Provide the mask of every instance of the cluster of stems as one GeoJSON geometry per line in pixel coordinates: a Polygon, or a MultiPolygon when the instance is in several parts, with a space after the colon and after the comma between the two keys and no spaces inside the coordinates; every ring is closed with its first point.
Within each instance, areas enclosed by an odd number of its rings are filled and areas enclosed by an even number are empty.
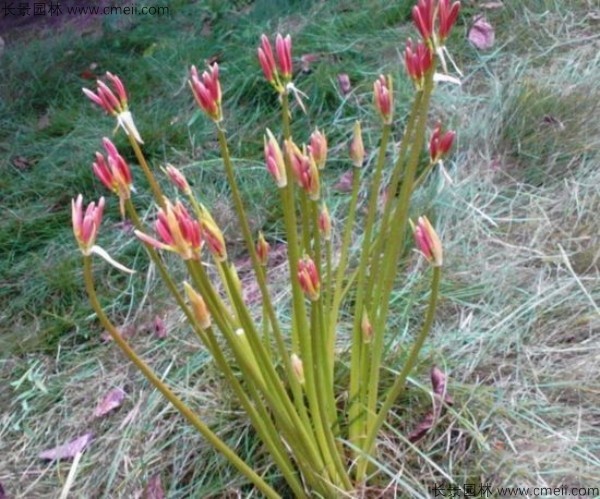
{"type": "MultiPolygon", "coordinates": [[[[201,74],[192,66],[190,84],[196,102],[214,124],[232,200],[262,300],[262,319],[255,322],[256,312],[244,301],[243,288],[233,263],[229,260],[225,238],[209,211],[198,200],[183,173],[169,164],[164,171],[182,199],[167,199],[140,146],[141,140],[129,111],[125,87],[117,76],[107,75],[115,90],[100,82],[96,93],[86,89],[86,96],[114,116],[125,131],[157,204],[156,238],[144,224],[131,201],[133,177],[125,161],[108,138],[103,140],[108,159],[97,153],[94,170],[102,182],[118,196],[123,215],[130,219],[153,264],[201,343],[207,349],[295,497],[339,497],[373,481],[371,463],[376,454],[376,440],[396,399],[401,395],[433,322],[439,290],[443,248],[435,231],[425,216],[412,223],[408,215],[412,193],[449,151],[455,134],[436,126],[429,142],[430,164],[418,174],[418,165],[426,145],[429,107],[440,48],[457,16],[459,4],[441,0],[419,0],[412,14],[423,39],[415,44],[409,40],[405,55],[406,70],[414,83],[415,95],[394,160],[385,174],[388,149],[394,138],[392,77],[382,75],[374,82],[374,102],[381,126],[381,138],[374,165],[364,166],[365,155],[359,122],[355,125],[348,161],[353,174],[345,221],[334,224],[324,201],[320,176],[327,163],[327,140],[323,132],[315,130],[306,146],[299,147],[292,138],[290,95],[300,98],[293,81],[291,39],[277,35],[275,51],[264,34],[257,53],[264,75],[280,98],[281,128],[278,132],[265,131],[265,162],[281,201],[286,236],[290,291],[289,324],[281,324],[270,292],[269,245],[262,233],[253,235],[237,181],[224,127],[219,72],[216,63],[201,74]],[[398,375],[388,387],[380,383],[391,295],[411,225],[416,247],[431,267],[428,307],[398,375]],[[188,272],[185,282],[176,281],[159,253],[168,250],[179,255],[188,272]],[[359,188],[369,182],[366,206],[359,210],[359,188]],[[360,251],[351,256],[351,242],[360,226],[360,251]],[[354,318],[349,326],[340,327],[341,311],[354,318]],[[379,204],[381,190],[388,192],[383,207],[379,204]],[[207,261],[217,272],[207,273],[207,261]],[[339,343],[350,345],[348,349],[338,350],[339,343]],[[341,367],[350,376],[338,376],[341,367]]],[[[85,211],[80,196],[73,204],[73,228],[84,259],[86,289],[98,318],[120,349],[196,429],[267,497],[281,497],[277,491],[230,448],[159,378],[126,341],[99,305],[92,273],[92,254],[99,254],[118,266],[95,242],[105,202],[91,203],[85,211]]]]}

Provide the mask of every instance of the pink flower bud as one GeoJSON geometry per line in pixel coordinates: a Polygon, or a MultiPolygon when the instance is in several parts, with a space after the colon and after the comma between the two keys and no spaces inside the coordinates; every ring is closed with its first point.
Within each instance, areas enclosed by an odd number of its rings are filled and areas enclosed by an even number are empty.
{"type": "Polygon", "coordinates": [[[311,156],[306,154],[305,148],[301,151],[292,140],[286,140],[285,143],[286,152],[289,157],[292,171],[298,184],[304,189],[309,196],[311,200],[318,200],[320,195],[320,188],[319,173],[314,160],[311,156]]]}
{"type": "Polygon", "coordinates": [[[448,131],[442,134],[442,125],[438,122],[433,132],[430,141],[429,147],[431,162],[435,163],[447,155],[451,148],[455,137],[455,131],[448,131]]]}
{"type": "Polygon", "coordinates": [[[191,66],[189,83],[196,101],[199,106],[213,121],[218,122],[222,120],[221,97],[221,89],[219,79],[219,71],[218,64],[216,63],[209,67],[209,71],[204,71],[200,77],[195,66],[191,66]]]}
{"type": "Polygon", "coordinates": [[[106,136],[103,140],[103,145],[107,153],[107,161],[101,153],[96,152],[96,160],[93,164],[93,170],[96,175],[107,188],[119,195],[120,199],[123,201],[130,198],[132,179],[129,167],[114,145],[106,136]]]}
{"type": "Polygon", "coordinates": [[[264,138],[264,149],[265,161],[267,169],[274,179],[278,187],[283,189],[287,184],[287,178],[284,160],[282,152],[277,141],[269,129],[266,129],[267,134],[264,138]]]}
{"type": "Polygon", "coordinates": [[[209,212],[203,205],[201,207],[200,223],[204,239],[209,249],[216,260],[220,262],[227,260],[227,252],[224,237],[222,232],[209,212]]]}
{"type": "Polygon", "coordinates": [[[434,19],[435,9],[434,0],[418,0],[417,5],[413,7],[412,13],[413,21],[425,42],[429,43],[434,30],[434,19]]]}
{"type": "Polygon", "coordinates": [[[392,80],[391,76],[380,75],[374,84],[374,104],[382,119],[385,124],[392,124],[393,108],[392,80]]]}
{"type": "Polygon", "coordinates": [[[326,204],[323,203],[321,211],[318,218],[318,224],[320,232],[324,240],[328,241],[331,240],[331,236],[332,228],[330,215],[326,204]]]}
{"type": "Polygon", "coordinates": [[[179,201],[173,206],[169,200],[165,200],[165,209],[159,209],[155,227],[157,233],[162,240],[158,240],[139,231],[135,231],[136,236],[144,242],[158,249],[162,249],[178,253],[184,260],[198,258],[202,243],[200,223],[192,218],[186,208],[179,201]]]}
{"type": "Polygon", "coordinates": [[[326,136],[320,131],[317,128],[311,135],[310,139],[310,143],[307,148],[309,152],[312,156],[318,168],[319,169],[323,169],[325,165],[327,157],[328,147],[326,136]]]}
{"type": "Polygon", "coordinates": [[[424,77],[429,71],[432,68],[433,58],[430,48],[422,42],[415,44],[409,38],[405,51],[405,63],[408,74],[413,80],[418,89],[422,87],[424,77]]]}
{"type": "Polygon", "coordinates": [[[442,265],[443,261],[443,254],[441,242],[437,234],[426,216],[421,216],[418,220],[416,227],[411,223],[416,245],[418,249],[423,255],[432,265],[437,267],[442,265]]]}
{"type": "Polygon", "coordinates": [[[439,40],[442,45],[447,38],[451,30],[457,19],[460,8],[460,1],[455,1],[450,5],[450,0],[439,0],[438,11],[439,24],[438,33],[439,40]]]}
{"type": "Polygon", "coordinates": [[[265,266],[267,265],[270,249],[270,245],[265,239],[262,231],[260,231],[256,245],[256,252],[261,265],[265,266]]]}
{"type": "Polygon", "coordinates": [[[72,223],[74,235],[79,247],[83,254],[87,256],[91,254],[91,250],[95,243],[98,231],[101,223],[105,201],[104,197],[101,197],[97,205],[93,202],[89,204],[84,213],[83,208],[83,198],[80,193],[76,200],[72,200],[72,223]]]}
{"type": "Polygon", "coordinates": [[[84,93],[90,100],[104,109],[109,114],[116,116],[128,110],[127,94],[123,84],[119,77],[107,72],[105,78],[111,83],[112,89],[102,81],[98,79],[96,93],[86,88],[82,89],[84,93]]]}
{"type": "Polygon", "coordinates": [[[350,144],[349,154],[354,166],[355,167],[359,168],[363,166],[365,156],[365,152],[362,138],[362,134],[361,130],[360,121],[356,121],[354,127],[353,132],[353,136],[352,140],[350,144]]]}
{"type": "Polygon", "coordinates": [[[320,280],[318,271],[313,260],[306,256],[298,262],[298,279],[303,292],[308,296],[310,300],[315,301],[319,299],[320,291],[320,280]]]}
{"type": "Polygon", "coordinates": [[[168,164],[165,170],[168,176],[170,181],[184,194],[189,195],[191,191],[189,184],[184,174],[179,170],[172,165],[168,164]]]}
{"type": "Polygon", "coordinates": [[[291,80],[293,68],[292,61],[292,56],[291,52],[292,48],[292,42],[289,33],[284,39],[281,34],[277,34],[275,47],[277,55],[277,59],[279,70],[284,80],[291,80]]]}
{"type": "Polygon", "coordinates": [[[265,34],[261,34],[261,47],[258,48],[258,56],[260,64],[266,79],[269,83],[274,84],[276,81],[277,69],[275,64],[275,60],[273,54],[272,48],[268,38],[265,34]]]}

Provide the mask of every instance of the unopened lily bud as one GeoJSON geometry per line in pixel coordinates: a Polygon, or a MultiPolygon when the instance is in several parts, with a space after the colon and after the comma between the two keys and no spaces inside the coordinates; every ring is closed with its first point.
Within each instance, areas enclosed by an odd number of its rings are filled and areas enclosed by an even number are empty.
{"type": "Polygon", "coordinates": [[[217,261],[222,262],[228,259],[224,237],[222,232],[206,207],[201,205],[200,223],[204,239],[211,253],[217,261]]]}
{"type": "Polygon", "coordinates": [[[372,339],[373,335],[373,328],[368,315],[366,308],[365,308],[362,315],[361,322],[361,329],[363,341],[365,343],[370,343],[372,339]]]}
{"type": "Polygon", "coordinates": [[[414,83],[417,89],[422,89],[424,78],[431,68],[433,61],[433,55],[429,46],[420,41],[415,44],[409,39],[406,46],[405,53],[405,63],[407,71],[414,83]]]}
{"type": "Polygon", "coordinates": [[[298,280],[303,291],[311,301],[315,301],[319,299],[320,293],[320,278],[314,261],[306,256],[298,262],[298,280]]]}
{"type": "Polygon", "coordinates": [[[219,79],[219,68],[216,62],[208,70],[203,72],[200,76],[195,66],[191,66],[189,83],[196,101],[199,106],[213,121],[218,122],[222,121],[221,96],[221,89],[219,79]]]}
{"type": "Polygon", "coordinates": [[[449,0],[439,0],[438,9],[438,16],[439,20],[438,35],[439,43],[443,45],[457,19],[460,8],[460,1],[454,1],[451,5],[449,0]]]}
{"type": "Polygon", "coordinates": [[[311,200],[318,200],[320,195],[320,186],[319,173],[315,162],[311,155],[307,155],[305,148],[301,151],[295,143],[290,139],[285,141],[285,148],[291,163],[291,168],[295,178],[299,186],[304,189],[309,196],[311,200]]]}
{"type": "Polygon", "coordinates": [[[106,136],[103,140],[103,144],[107,154],[106,160],[101,153],[96,152],[96,160],[93,164],[93,170],[96,175],[106,187],[118,195],[120,200],[120,207],[121,215],[124,216],[124,204],[126,200],[130,199],[130,195],[132,182],[132,178],[129,167],[124,159],[118,152],[115,146],[106,136]]]}
{"type": "Polygon", "coordinates": [[[438,122],[432,134],[429,147],[431,162],[435,163],[447,155],[451,148],[456,134],[454,131],[448,131],[443,133],[442,125],[438,122]]]}
{"type": "Polygon", "coordinates": [[[97,204],[93,202],[89,204],[84,213],[83,208],[83,198],[80,193],[76,200],[72,200],[72,225],[75,238],[82,253],[86,256],[92,254],[92,248],[95,244],[97,235],[102,219],[105,202],[104,197],[101,197],[97,204]]]}
{"type": "Polygon", "coordinates": [[[199,254],[202,244],[201,228],[199,222],[193,219],[183,204],[179,200],[174,206],[169,200],[165,200],[165,209],[159,209],[155,225],[156,231],[162,241],[136,230],[135,235],[144,242],[158,249],[162,249],[178,253],[185,260],[199,258],[199,254]]]}
{"type": "Polygon", "coordinates": [[[270,42],[268,38],[265,34],[261,34],[261,47],[258,48],[258,56],[260,64],[266,79],[270,83],[274,85],[276,84],[277,69],[276,67],[275,60],[270,42]]]}
{"type": "Polygon", "coordinates": [[[292,64],[292,41],[289,34],[284,38],[279,32],[276,37],[276,42],[275,46],[277,55],[277,59],[279,70],[284,80],[290,80],[292,76],[293,65],[292,64]]]}
{"type": "Polygon", "coordinates": [[[411,221],[416,245],[418,249],[423,255],[433,266],[438,267],[442,265],[443,261],[443,252],[441,242],[437,234],[426,216],[419,217],[416,227],[411,221]]]}
{"type": "Polygon", "coordinates": [[[332,228],[330,215],[326,204],[323,203],[318,219],[318,223],[320,232],[324,240],[328,241],[331,240],[331,236],[332,228]]]}
{"type": "Polygon", "coordinates": [[[322,132],[317,129],[311,134],[310,141],[308,148],[309,153],[311,154],[316,164],[319,169],[323,169],[325,165],[327,157],[327,152],[328,146],[326,136],[322,132]]]}
{"type": "Polygon", "coordinates": [[[380,75],[374,84],[374,103],[377,110],[385,124],[391,124],[393,115],[393,93],[392,80],[391,76],[380,75]]]}
{"type": "Polygon", "coordinates": [[[168,163],[165,169],[170,181],[184,194],[187,195],[191,194],[191,190],[188,182],[184,174],[179,170],[172,165],[168,163]]]}
{"type": "Polygon", "coordinates": [[[270,247],[269,243],[265,239],[263,234],[260,230],[256,246],[256,252],[261,265],[266,266],[268,261],[270,247]]]}
{"type": "Polygon", "coordinates": [[[362,134],[361,130],[360,121],[356,121],[354,127],[352,140],[350,144],[349,154],[355,168],[359,168],[363,166],[365,156],[365,152],[362,138],[362,134]]]}
{"type": "Polygon", "coordinates": [[[204,300],[201,295],[192,288],[190,284],[184,281],[183,283],[186,294],[191,305],[192,312],[201,329],[206,329],[210,327],[212,322],[211,317],[204,300]]]}
{"type": "Polygon", "coordinates": [[[268,128],[264,137],[264,149],[265,161],[267,169],[274,179],[279,188],[284,188],[287,184],[287,178],[284,159],[282,152],[277,141],[270,130],[268,128]]]}
{"type": "Polygon", "coordinates": [[[429,44],[434,30],[435,10],[435,0],[418,0],[417,5],[413,7],[412,13],[413,21],[424,40],[429,44]]]}
{"type": "Polygon", "coordinates": [[[290,358],[293,371],[298,381],[301,385],[304,384],[305,380],[303,364],[302,360],[294,352],[290,358]]]}

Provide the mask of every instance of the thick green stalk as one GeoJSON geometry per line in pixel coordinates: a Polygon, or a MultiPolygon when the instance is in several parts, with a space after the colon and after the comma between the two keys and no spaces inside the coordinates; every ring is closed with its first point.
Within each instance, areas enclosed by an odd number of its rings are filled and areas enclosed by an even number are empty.
{"type": "Polygon", "coordinates": [[[360,370],[361,356],[365,354],[361,337],[360,323],[365,299],[365,280],[367,276],[367,267],[369,259],[369,251],[371,247],[371,238],[374,225],[378,198],[388,141],[391,134],[391,125],[383,123],[381,140],[378,157],[369,195],[369,202],[359,264],[357,288],[357,294],[354,309],[354,316],[352,340],[350,384],[349,396],[350,404],[349,416],[350,420],[349,433],[350,441],[354,444],[360,446],[359,442],[362,438],[364,419],[364,413],[361,408],[366,401],[360,399],[360,384],[365,382],[360,370]]]}
{"type": "Polygon", "coordinates": [[[138,161],[148,181],[154,197],[159,206],[164,209],[165,205],[164,196],[160,187],[151,171],[138,143],[135,139],[132,134],[128,134],[128,139],[138,161]]]}
{"type": "MultiPolygon", "coordinates": [[[[419,353],[430,331],[434,318],[438,299],[441,274],[441,267],[433,267],[433,273],[428,307],[422,327],[413,345],[401,372],[388,392],[375,420],[369,429],[364,446],[365,453],[368,457],[372,454],[376,437],[378,432],[385,420],[389,411],[397,399],[403,394],[406,384],[406,380],[416,364],[419,353]]],[[[358,463],[357,479],[360,483],[364,479],[368,461],[367,459],[363,459],[358,463]]]]}
{"type": "Polygon", "coordinates": [[[103,326],[109,333],[117,345],[129,359],[141,372],[146,378],[188,421],[193,427],[197,429],[210,444],[218,451],[224,455],[229,462],[251,481],[255,484],[258,489],[268,497],[274,499],[280,499],[279,495],[228,446],[212,432],[190,408],[168,388],[152,370],[135,352],[123,338],[104,313],[98,300],[94,286],[90,256],[84,256],[84,277],[86,289],[91,304],[103,326]]]}
{"type": "MultiPolygon", "coordinates": [[[[371,433],[375,418],[380,372],[384,343],[384,329],[389,308],[389,297],[395,278],[398,260],[404,247],[407,225],[410,200],[414,178],[424,140],[430,98],[433,87],[433,70],[427,76],[424,87],[421,102],[421,107],[415,127],[414,139],[405,172],[399,198],[392,221],[389,239],[383,257],[382,278],[378,281],[374,294],[372,303],[379,305],[379,309],[375,319],[373,343],[371,353],[370,371],[367,378],[369,383],[366,416],[367,414],[367,434],[371,433]]],[[[364,455],[358,458],[364,460],[364,455]]],[[[367,447],[362,446],[364,451],[367,447]]]]}

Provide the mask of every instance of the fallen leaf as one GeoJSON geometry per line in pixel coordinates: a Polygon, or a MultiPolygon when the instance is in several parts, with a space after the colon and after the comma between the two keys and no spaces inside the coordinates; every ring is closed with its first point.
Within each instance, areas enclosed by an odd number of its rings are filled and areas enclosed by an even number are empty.
{"type": "Polygon", "coordinates": [[[492,10],[492,9],[496,9],[503,8],[504,6],[503,2],[499,1],[491,1],[489,2],[485,2],[479,5],[480,8],[492,10]]]}
{"type": "Polygon", "coordinates": [[[3,487],[1,483],[0,484],[0,499],[7,499],[7,496],[3,487]]]}
{"type": "Polygon", "coordinates": [[[337,183],[332,187],[336,190],[340,192],[348,192],[352,191],[353,178],[354,174],[354,170],[350,169],[341,175],[337,183]]]}
{"type": "Polygon", "coordinates": [[[305,54],[301,56],[301,64],[302,72],[307,73],[311,72],[311,64],[319,59],[319,55],[317,54],[305,54]]]}
{"type": "Polygon", "coordinates": [[[351,90],[351,83],[348,74],[342,73],[338,74],[337,78],[339,87],[341,92],[344,96],[348,94],[351,90]]]}
{"type": "Polygon", "coordinates": [[[447,405],[453,405],[454,402],[451,396],[447,392],[446,381],[446,376],[436,365],[432,369],[430,374],[432,386],[434,394],[444,401],[447,405]]]}
{"type": "Polygon", "coordinates": [[[418,425],[416,429],[411,432],[408,438],[411,443],[414,443],[422,439],[433,426],[434,420],[434,416],[433,412],[428,412],[418,425]]]}
{"type": "Polygon", "coordinates": [[[543,125],[548,125],[554,127],[564,130],[565,126],[560,120],[555,117],[551,115],[545,115],[542,120],[543,125]]]}
{"type": "Polygon", "coordinates": [[[39,118],[36,126],[37,130],[42,130],[46,128],[50,125],[50,120],[49,113],[47,112],[39,118]]]}
{"type": "Polygon", "coordinates": [[[495,37],[494,29],[484,16],[478,16],[476,19],[468,34],[469,41],[477,48],[481,50],[489,49],[494,45],[495,37]]]}
{"type": "Polygon", "coordinates": [[[95,409],[93,415],[95,417],[101,417],[105,415],[114,409],[120,407],[123,401],[126,394],[123,389],[119,388],[114,388],[108,392],[98,404],[95,409]]]}
{"type": "Polygon", "coordinates": [[[152,328],[155,336],[160,339],[166,338],[168,333],[166,325],[163,319],[158,315],[156,315],[153,320],[152,324],[152,328]]]}
{"type": "Polygon", "coordinates": [[[72,441],[54,448],[42,452],[37,456],[41,459],[51,460],[70,459],[74,458],[78,453],[82,452],[93,439],[93,433],[88,433],[72,441]]]}
{"type": "Polygon", "coordinates": [[[156,474],[151,477],[148,482],[144,491],[143,499],[164,499],[165,495],[164,490],[162,486],[160,474],[156,474]]]}
{"type": "Polygon", "coordinates": [[[34,166],[35,162],[23,156],[17,156],[13,158],[12,159],[12,164],[18,169],[22,171],[24,171],[28,170],[34,166]]]}

